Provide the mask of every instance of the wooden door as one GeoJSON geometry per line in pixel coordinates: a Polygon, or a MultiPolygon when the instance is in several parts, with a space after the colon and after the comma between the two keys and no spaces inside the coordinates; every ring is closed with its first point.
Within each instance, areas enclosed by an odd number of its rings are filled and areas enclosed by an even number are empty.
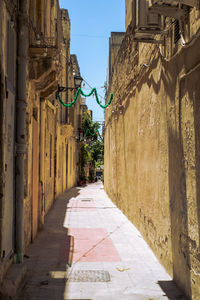
{"type": "Polygon", "coordinates": [[[39,157],[38,146],[39,148],[38,139],[38,123],[36,119],[34,117],[33,119],[33,143],[32,162],[32,188],[32,240],[34,240],[38,230],[38,204],[39,192],[38,188],[39,180],[39,157]]]}

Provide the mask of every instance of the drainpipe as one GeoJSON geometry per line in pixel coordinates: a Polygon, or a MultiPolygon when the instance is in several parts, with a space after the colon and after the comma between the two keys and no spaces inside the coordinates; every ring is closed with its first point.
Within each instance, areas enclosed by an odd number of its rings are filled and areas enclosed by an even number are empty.
{"type": "Polygon", "coordinates": [[[27,83],[26,78],[27,66],[28,44],[28,0],[20,0],[19,3],[18,29],[17,44],[17,88],[16,111],[16,245],[17,263],[23,263],[24,234],[24,160],[26,153],[26,129],[25,125],[26,115],[26,109],[27,105],[26,98],[26,85],[27,83]]]}

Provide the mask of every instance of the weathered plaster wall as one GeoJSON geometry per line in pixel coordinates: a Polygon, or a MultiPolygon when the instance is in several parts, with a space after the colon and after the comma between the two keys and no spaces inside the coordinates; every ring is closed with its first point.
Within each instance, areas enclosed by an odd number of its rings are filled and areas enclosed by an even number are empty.
{"type": "MultiPolygon", "coordinates": [[[[65,190],[70,188],[76,185],[78,172],[76,167],[78,150],[78,145],[75,138],[77,133],[77,121],[79,118],[80,101],[77,101],[75,105],[69,108],[59,105],[59,110],[57,110],[56,143],[56,178],[55,191],[57,196],[64,192],[65,190]]],[[[60,82],[59,83],[61,86],[74,87],[74,71],[75,71],[73,63],[70,59],[70,21],[68,11],[64,9],[61,10],[62,28],[63,33],[61,59],[62,67],[60,82]]],[[[68,90],[61,94],[62,100],[66,103],[70,102],[74,99],[75,90],[68,90]]],[[[78,68],[78,61],[76,61],[75,64],[78,68]]]]}
{"type": "Polygon", "coordinates": [[[0,251],[1,255],[0,270],[0,284],[1,282],[5,271],[5,267],[2,261],[3,245],[3,229],[4,213],[6,196],[5,193],[5,149],[5,144],[6,140],[5,129],[5,120],[6,98],[6,89],[5,85],[6,63],[6,21],[7,12],[5,3],[1,1],[0,4],[1,15],[0,26],[1,33],[0,46],[0,100],[1,98],[0,107],[0,137],[1,141],[0,148],[0,251]]]}
{"type": "Polygon", "coordinates": [[[200,94],[199,80],[200,76],[200,58],[199,53],[200,41],[199,37],[192,45],[179,51],[169,62],[163,58],[157,46],[144,44],[137,46],[133,40],[133,36],[129,32],[123,42],[115,66],[109,90],[114,93],[114,100],[112,106],[106,110],[105,149],[105,189],[109,195],[139,229],[161,262],[179,285],[191,299],[199,299],[200,291],[200,249],[199,245],[200,223],[199,175],[200,147],[200,132],[199,128],[200,112],[198,101],[200,94]]]}
{"type": "Polygon", "coordinates": [[[44,179],[45,177],[44,186],[44,191],[45,215],[47,214],[49,210],[52,205],[54,198],[54,193],[55,185],[54,187],[55,173],[55,151],[56,143],[55,145],[56,139],[55,141],[56,135],[56,110],[54,106],[48,101],[46,101],[46,108],[45,129],[45,140],[44,145],[45,145],[44,149],[45,153],[44,164],[45,165],[44,170],[44,179]]]}

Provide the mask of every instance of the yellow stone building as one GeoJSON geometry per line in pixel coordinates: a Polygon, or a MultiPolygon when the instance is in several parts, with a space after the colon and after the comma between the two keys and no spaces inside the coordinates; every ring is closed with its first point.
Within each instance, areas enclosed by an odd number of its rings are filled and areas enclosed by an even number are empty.
{"type": "MultiPolygon", "coordinates": [[[[78,176],[79,149],[78,140],[78,128],[81,126],[80,121],[81,116],[80,115],[80,95],[73,107],[67,108],[60,104],[59,103],[60,109],[58,112],[60,114],[57,116],[58,120],[57,133],[57,151],[56,178],[56,194],[57,196],[62,193],[68,188],[68,189],[72,187],[77,184],[78,176]]],[[[61,12],[63,35],[63,40],[61,54],[62,69],[61,73],[61,77],[59,82],[60,86],[67,86],[69,89],[61,94],[62,100],[66,103],[72,102],[75,95],[76,94],[75,79],[76,76],[80,76],[80,71],[76,57],[74,62],[72,61],[72,57],[70,54],[70,21],[68,11],[62,8],[61,12]]]]}
{"type": "Polygon", "coordinates": [[[136,225],[163,265],[178,285],[190,299],[199,299],[200,291],[200,242],[199,186],[200,136],[199,126],[200,114],[199,105],[200,91],[199,87],[200,69],[200,39],[199,35],[200,21],[200,12],[196,1],[183,1],[184,5],[180,5],[180,1],[149,1],[152,7],[147,7],[148,1],[140,1],[126,0],[126,33],[115,61],[108,93],[113,92],[114,98],[111,106],[106,110],[105,131],[105,165],[104,176],[105,188],[110,197],[124,212],[132,222],[136,225]]]}
{"type": "MultiPolygon", "coordinates": [[[[75,77],[81,75],[76,56],[70,56],[70,23],[68,12],[60,9],[58,0],[47,1],[41,0],[32,1],[28,0],[17,1],[3,0],[0,3],[0,101],[0,155],[0,272],[0,293],[4,291],[3,277],[13,262],[23,263],[23,256],[30,243],[35,239],[39,229],[43,226],[45,217],[52,205],[55,198],[66,190],[77,184],[79,169],[78,163],[79,159],[79,131],[81,124],[80,98],[75,106],[68,109],[61,105],[56,97],[58,85],[72,87],[73,89],[61,94],[63,101],[67,103],[71,102],[76,92],[75,77]]],[[[23,265],[19,272],[24,272],[23,265]]]]}

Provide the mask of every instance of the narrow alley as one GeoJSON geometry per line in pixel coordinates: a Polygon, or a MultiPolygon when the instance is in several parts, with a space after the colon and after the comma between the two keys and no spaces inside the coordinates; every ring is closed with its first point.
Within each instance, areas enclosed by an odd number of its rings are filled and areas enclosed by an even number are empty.
{"type": "Polygon", "coordinates": [[[0,300],[167,300],[200,300],[200,83],[200,0],[68,0],[0,0],[0,253],[0,300]]]}
{"type": "Polygon", "coordinates": [[[160,264],[139,232],[118,208],[113,204],[104,191],[102,183],[98,182],[81,188],[74,188],[60,196],[54,204],[46,219],[43,231],[39,233],[35,241],[30,247],[25,256],[25,262],[28,276],[26,284],[19,299],[28,300],[44,299],[53,300],[71,299],[104,300],[134,300],[185,299],[178,290],[168,274],[160,264]]]}

